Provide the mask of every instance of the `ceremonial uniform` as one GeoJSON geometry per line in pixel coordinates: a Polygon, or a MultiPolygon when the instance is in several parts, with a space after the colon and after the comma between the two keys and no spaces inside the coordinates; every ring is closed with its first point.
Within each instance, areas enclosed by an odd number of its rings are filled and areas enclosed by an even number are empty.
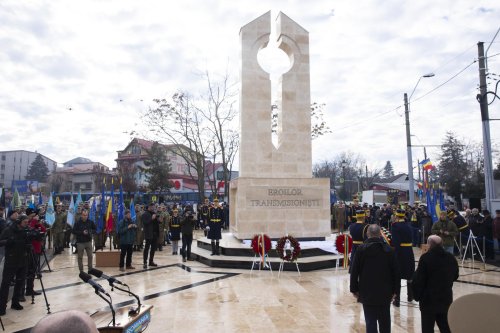
{"type": "MultiPolygon", "coordinates": [[[[411,282],[415,269],[415,260],[412,245],[412,229],[409,222],[405,222],[405,212],[399,209],[396,214],[398,221],[392,224],[392,245],[395,250],[396,259],[399,265],[401,279],[407,279],[408,300],[410,303],[413,299],[413,294],[411,286],[411,282]]],[[[400,293],[398,293],[393,303],[395,306],[399,307],[400,303],[400,293]]]]}
{"type": "Polygon", "coordinates": [[[205,201],[203,205],[201,205],[200,210],[200,216],[202,223],[201,227],[206,227],[208,224],[209,218],[209,214],[210,206],[207,198],[205,201]]]}
{"type": "Polygon", "coordinates": [[[169,224],[170,231],[172,244],[172,254],[178,254],[178,243],[181,237],[181,219],[179,215],[177,210],[174,210],[169,224]]]}
{"type": "Polygon", "coordinates": [[[363,243],[366,238],[366,228],[369,224],[364,223],[365,219],[365,215],[363,210],[358,210],[356,216],[357,222],[350,225],[349,228],[349,233],[353,241],[352,249],[351,254],[350,260],[351,264],[350,265],[349,272],[351,272],[351,268],[353,265],[353,261],[355,257],[356,251],[359,246],[363,244],[363,243]]]}
{"type": "Polygon", "coordinates": [[[166,233],[170,218],[170,216],[167,211],[163,211],[159,213],[159,232],[158,243],[159,251],[162,251],[163,246],[165,245],[165,241],[166,233]]]}
{"type": "Polygon", "coordinates": [[[212,255],[220,255],[219,248],[219,240],[222,238],[221,231],[224,224],[224,214],[223,209],[219,205],[217,197],[214,201],[214,207],[210,208],[209,213],[209,220],[208,224],[209,228],[207,238],[211,239],[212,255]]]}

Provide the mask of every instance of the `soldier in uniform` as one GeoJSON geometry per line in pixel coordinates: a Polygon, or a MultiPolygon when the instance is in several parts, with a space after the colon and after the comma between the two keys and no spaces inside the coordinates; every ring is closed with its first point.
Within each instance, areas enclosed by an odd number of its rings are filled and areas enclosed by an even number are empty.
{"type": "Polygon", "coordinates": [[[201,227],[204,228],[208,225],[209,215],[210,206],[208,197],[207,199],[206,197],[202,206],[201,204],[200,211],[200,217],[202,221],[202,223],[201,227]]]}
{"type": "MultiPolygon", "coordinates": [[[[407,279],[408,302],[413,301],[413,295],[411,283],[415,269],[415,260],[412,245],[412,228],[409,222],[406,222],[405,217],[405,211],[400,209],[396,210],[396,222],[392,224],[392,245],[395,250],[396,259],[399,265],[401,279],[407,279]]],[[[393,306],[399,307],[400,305],[400,290],[393,301],[393,306]]]]}
{"type": "Polygon", "coordinates": [[[221,231],[224,224],[224,213],[222,208],[220,207],[218,198],[214,198],[214,207],[210,208],[209,212],[208,231],[207,238],[212,240],[211,241],[212,255],[220,255],[219,246],[219,240],[222,238],[221,231]]]}
{"type": "MultiPolygon", "coordinates": [[[[451,209],[446,212],[448,213],[447,214],[448,218],[456,224],[459,233],[457,239],[459,246],[466,244],[470,233],[470,229],[469,225],[463,216],[458,212],[452,209],[451,209]]],[[[476,236],[478,235],[473,235],[476,236]]],[[[461,248],[460,251],[462,250],[461,248]]]]}
{"type": "Polygon", "coordinates": [[[351,272],[351,267],[353,266],[353,262],[357,248],[362,244],[366,238],[366,227],[369,225],[365,223],[365,212],[362,210],[358,210],[356,213],[356,222],[351,224],[349,227],[349,233],[353,241],[352,249],[350,258],[351,264],[349,268],[349,272],[351,272]]]}
{"type": "Polygon", "coordinates": [[[169,215],[163,203],[159,207],[158,217],[159,227],[158,249],[158,251],[163,251],[163,246],[165,246],[165,240],[166,230],[168,226],[169,220],[169,215]]]}
{"type": "Polygon", "coordinates": [[[64,238],[65,234],[64,233],[66,222],[66,217],[67,219],[66,213],[62,211],[62,204],[60,203],[56,205],[55,220],[52,226],[53,239],[54,247],[54,254],[60,254],[64,249],[64,238]]]}
{"type": "Polygon", "coordinates": [[[171,235],[172,245],[172,254],[177,256],[178,252],[178,243],[180,239],[181,235],[181,219],[178,212],[178,209],[174,209],[172,213],[173,214],[171,218],[170,219],[169,227],[171,235]]]}

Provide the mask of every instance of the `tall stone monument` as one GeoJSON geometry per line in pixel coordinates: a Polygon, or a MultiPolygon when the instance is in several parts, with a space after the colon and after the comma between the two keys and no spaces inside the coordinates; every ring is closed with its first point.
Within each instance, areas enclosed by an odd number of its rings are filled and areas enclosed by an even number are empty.
{"type": "Polygon", "coordinates": [[[240,177],[230,182],[230,208],[231,230],[238,239],[252,238],[255,234],[264,232],[274,239],[289,234],[297,238],[320,239],[330,235],[330,212],[329,179],[312,178],[310,74],[309,63],[309,39],[308,32],[284,14],[279,12],[276,22],[278,47],[288,55],[291,63],[290,69],[280,77],[278,92],[278,120],[277,129],[278,143],[276,148],[272,143],[271,118],[271,87],[270,75],[260,67],[257,58],[259,50],[266,47],[269,42],[271,24],[270,11],[244,26],[240,30],[242,52],[241,67],[240,110],[240,177]]]}

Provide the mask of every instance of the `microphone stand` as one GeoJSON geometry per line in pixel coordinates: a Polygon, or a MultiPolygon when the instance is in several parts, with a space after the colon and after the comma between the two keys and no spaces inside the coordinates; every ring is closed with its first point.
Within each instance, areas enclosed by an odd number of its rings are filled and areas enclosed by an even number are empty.
{"type": "Polygon", "coordinates": [[[136,310],[132,310],[132,308],[129,312],[130,315],[139,313],[141,306],[140,298],[135,294],[130,291],[130,287],[127,285],[125,285],[128,289],[129,290],[118,287],[112,283],[110,283],[111,288],[112,286],[112,291],[114,287],[115,288],[118,290],[125,292],[132,296],[136,298],[138,305],[137,309],[136,310]]]}
{"type": "Polygon", "coordinates": [[[95,293],[106,302],[109,306],[111,310],[112,314],[112,325],[115,326],[115,311],[113,307],[111,296],[108,293],[109,300],[105,297],[95,288],[95,293]]]}

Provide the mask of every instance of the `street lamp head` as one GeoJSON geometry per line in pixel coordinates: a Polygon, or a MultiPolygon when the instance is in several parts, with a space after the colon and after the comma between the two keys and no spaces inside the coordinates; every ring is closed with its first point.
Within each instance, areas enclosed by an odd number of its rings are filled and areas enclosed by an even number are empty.
{"type": "Polygon", "coordinates": [[[347,167],[347,163],[346,160],[342,160],[341,164],[342,168],[346,168],[347,167]]]}
{"type": "Polygon", "coordinates": [[[422,76],[422,77],[426,78],[433,77],[436,75],[433,73],[429,73],[422,76]]]}

